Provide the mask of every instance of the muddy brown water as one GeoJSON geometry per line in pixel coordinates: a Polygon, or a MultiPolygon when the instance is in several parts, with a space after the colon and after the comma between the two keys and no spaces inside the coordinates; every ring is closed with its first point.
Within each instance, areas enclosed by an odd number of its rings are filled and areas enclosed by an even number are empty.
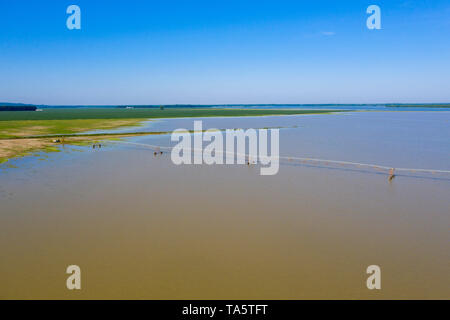
{"type": "MultiPolygon", "coordinates": [[[[61,299],[317,299],[450,299],[450,232],[450,179],[397,177],[390,184],[384,174],[283,164],[276,176],[260,176],[258,166],[175,166],[167,153],[156,157],[149,150],[128,146],[108,145],[100,151],[81,147],[49,155],[44,162],[31,157],[18,160],[13,163],[17,168],[2,167],[0,173],[0,299],[56,298],[61,299]],[[66,287],[66,267],[73,264],[81,266],[82,290],[69,291],[66,287]],[[382,290],[367,290],[365,269],[372,264],[381,266],[382,290]]],[[[313,117],[267,117],[262,122],[275,125],[297,123],[300,127],[281,131],[282,153],[306,154],[360,160],[372,159],[409,165],[448,167],[448,114],[419,116],[415,112],[392,117],[398,135],[387,143],[376,142],[391,133],[380,131],[378,138],[371,134],[376,127],[384,127],[387,120],[380,115],[325,115],[313,117]],[[386,149],[395,150],[383,158],[378,154],[386,149]],[[324,122],[330,125],[319,135],[324,122]]],[[[142,142],[169,144],[166,136],[131,138],[142,142]]],[[[230,120],[210,119],[212,125],[230,125],[230,120]]],[[[171,125],[192,125],[192,119],[181,119],[171,125]]],[[[249,119],[247,123],[251,126],[258,121],[249,119]]]]}

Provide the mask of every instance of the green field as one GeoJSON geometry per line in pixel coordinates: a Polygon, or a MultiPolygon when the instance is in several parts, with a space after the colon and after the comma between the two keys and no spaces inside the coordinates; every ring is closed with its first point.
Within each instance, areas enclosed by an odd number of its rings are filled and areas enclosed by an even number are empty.
{"type": "Polygon", "coordinates": [[[172,108],[163,110],[157,109],[142,109],[104,108],[83,108],[63,109],[49,108],[39,112],[35,111],[8,111],[0,112],[0,121],[23,120],[65,120],[88,119],[135,119],[158,118],[200,117],[213,117],[217,116],[221,117],[245,116],[282,115],[311,114],[329,113],[329,110],[288,110],[254,109],[247,110],[241,109],[230,109],[182,108],[172,108]]]}
{"type": "Polygon", "coordinates": [[[104,129],[113,129],[126,126],[137,126],[145,119],[74,119],[72,120],[18,120],[0,121],[0,139],[22,138],[27,137],[47,135],[54,135],[63,134],[61,135],[74,134],[93,130],[104,129]]]}

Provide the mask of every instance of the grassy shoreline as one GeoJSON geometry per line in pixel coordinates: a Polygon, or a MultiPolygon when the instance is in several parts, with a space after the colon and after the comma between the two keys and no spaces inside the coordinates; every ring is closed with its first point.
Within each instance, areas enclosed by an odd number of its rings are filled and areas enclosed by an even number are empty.
{"type": "Polygon", "coordinates": [[[139,126],[143,121],[143,119],[81,119],[77,120],[20,120],[0,121],[0,139],[15,139],[27,137],[74,134],[89,131],[101,129],[103,130],[120,128],[121,127],[130,127],[139,126]]]}

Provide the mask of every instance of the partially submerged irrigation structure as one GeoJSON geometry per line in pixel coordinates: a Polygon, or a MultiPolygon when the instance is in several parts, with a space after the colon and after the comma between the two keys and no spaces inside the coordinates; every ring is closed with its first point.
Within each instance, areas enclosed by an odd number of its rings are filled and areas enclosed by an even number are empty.
{"type": "MultiPolygon", "coordinates": [[[[335,160],[301,157],[285,156],[279,156],[278,159],[280,163],[287,164],[302,165],[335,169],[343,169],[367,172],[374,173],[385,174],[390,182],[396,176],[404,176],[420,178],[429,178],[450,180],[450,170],[413,168],[407,168],[366,163],[336,160],[335,160]]],[[[134,142],[117,140],[110,142],[150,149],[158,153],[162,150],[170,153],[173,147],[146,144],[134,142]]],[[[245,157],[246,164],[257,164],[245,154],[246,155],[238,155],[245,157]]],[[[191,152],[202,152],[203,150],[191,148],[191,152]]],[[[223,154],[227,152],[217,151],[223,154]]]]}

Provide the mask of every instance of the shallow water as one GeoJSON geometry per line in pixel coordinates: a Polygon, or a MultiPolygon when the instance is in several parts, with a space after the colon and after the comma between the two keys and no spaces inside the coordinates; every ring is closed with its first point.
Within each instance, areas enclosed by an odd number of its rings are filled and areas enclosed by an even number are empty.
{"type": "MultiPolygon", "coordinates": [[[[260,176],[258,166],[174,166],[168,154],[154,156],[150,150],[134,146],[110,143],[100,150],[84,147],[69,147],[63,152],[49,154],[45,162],[32,157],[14,160],[10,169],[6,164],[0,165],[0,298],[134,298],[167,299],[293,299],[450,298],[450,279],[447,274],[450,266],[450,180],[448,176],[398,176],[389,184],[384,173],[283,163],[276,176],[260,176]],[[80,265],[82,272],[82,291],[68,291],[65,286],[65,268],[71,264],[80,265]],[[382,290],[373,292],[366,288],[366,267],[373,264],[380,265],[382,274],[382,290]]],[[[450,169],[450,112],[363,112],[327,115],[287,116],[240,118],[203,118],[203,128],[236,128],[287,127],[280,130],[280,155],[300,156],[371,163],[399,167],[450,169]]],[[[170,119],[148,122],[152,131],[168,131],[178,128],[193,129],[193,119],[170,119]]],[[[172,145],[169,135],[126,138],[130,141],[158,145],[172,145]]]]}

